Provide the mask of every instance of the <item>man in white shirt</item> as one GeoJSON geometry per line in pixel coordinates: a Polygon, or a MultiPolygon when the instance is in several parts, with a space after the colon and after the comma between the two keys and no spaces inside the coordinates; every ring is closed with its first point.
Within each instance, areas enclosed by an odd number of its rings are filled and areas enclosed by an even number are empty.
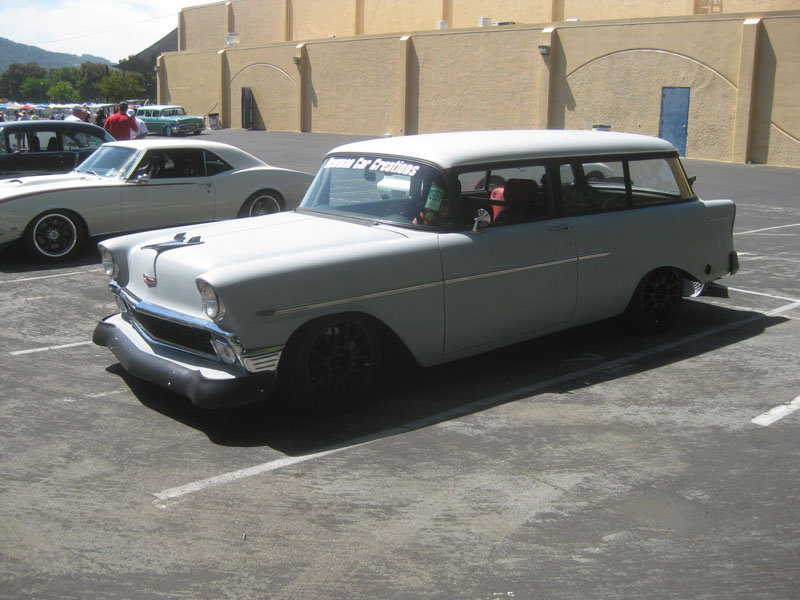
{"type": "Polygon", "coordinates": [[[71,114],[63,119],[65,121],[80,122],[86,122],[86,118],[88,115],[88,113],[84,112],[83,108],[79,106],[74,106],[71,110],[71,114]]]}
{"type": "Polygon", "coordinates": [[[127,110],[127,115],[135,119],[138,128],[138,132],[131,131],[131,139],[141,139],[147,136],[148,131],[146,125],[143,120],[135,116],[136,112],[132,107],[127,110]]]}

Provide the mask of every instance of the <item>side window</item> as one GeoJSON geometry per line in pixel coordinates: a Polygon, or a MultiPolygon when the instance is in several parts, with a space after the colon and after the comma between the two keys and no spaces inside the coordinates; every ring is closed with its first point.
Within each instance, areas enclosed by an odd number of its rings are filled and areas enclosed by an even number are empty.
{"type": "Polygon", "coordinates": [[[136,171],[136,175],[147,173],[151,179],[178,178],[187,178],[204,176],[203,149],[171,149],[164,151],[150,151],[143,159],[136,171]]]}
{"type": "MultiPolygon", "coordinates": [[[[70,151],[77,151],[89,147],[98,147],[93,145],[90,145],[92,140],[95,139],[94,136],[88,135],[82,132],[62,132],[63,149],[70,151]]],[[[104,143],[103,139],[100,143],[104,143]]]]}
{"type": "Polygon", "coordinates": [[[56,136],[55,132],[47,131],[32,131],[27,133],[27,142],[28,152],[40,152],[47,151],[51,138],[55,138],[56,136]]]}
{"type": "Polygon", "coordinates": [[[631,181],[633,205],[638,206],[675,201],[690,197],[691,193],[682,171],[676,159],[649,159],[628,162],[631,181]]]}
{"type": "Polygon", "coordinates": [[[496,168],[459,174],[462,193],[462,212],[465,226],[471,226],[480,208],[486,210],[491,216],[492,225],[513,224],[546,218],[551,212],[551,205],[547,173],[545,165],[527,165],[503,168],[496,168]]]}
{"type": "Polygon", "coordinates": [[[624,209],[628,206],[624,167],[622,161],[604,161],[602,162],[579,162],[560,165],[559,171],[561,181],[560,191],[562,210],[564,214],[571,215],[624,209]]]}
{"type": "Polygon", "coordinates": [[[46,132],[40,132],[40,145],[43,151],[55,152],[63,150],[59,136],[56,131],[50,131],[46,132]]]}
{"type": "Polygon", "coordinates": [[[208,151],[204,151],[206,175],[208,176],[212,176],[231,170],[232,168],[229,164],[214,154],[208,151]]]}
{"type": "Polygon", "coordinates": [[[9,153],[14,153],[22,150],[27,148],[26,137],[24,133],[13,133],[8,135],[7,140],[7,147],[9,153]]]}

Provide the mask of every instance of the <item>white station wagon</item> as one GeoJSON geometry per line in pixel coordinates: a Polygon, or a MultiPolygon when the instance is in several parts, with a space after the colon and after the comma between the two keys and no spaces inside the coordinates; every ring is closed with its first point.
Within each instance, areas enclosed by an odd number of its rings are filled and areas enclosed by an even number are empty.
{"type": "Polygon", "coordinates": [[[423,367],[445,362],[567,328],[620,315],[641,330],[655,333],[671,324],[684,296],[695,295],[708,283],[738,270],[732,237],[736,206],[729,200],[700,200],[694,195],[674,147],[664,140],[632,134],[589,131],[493,131],[437,134],[373,140],[338,147],[329,153],[299,207],[294,212],[130,235],[105,241],[98,245],[120,313],[105,318],[95,329],[94,342],[109,348],[128,372],[184,395],[203,408],[246,404],[268,396],[278,383],[283,400],[306,411],[329,412],[352,406],[367,397],[381,364],[382,353],[399,341],[423,367]]]}

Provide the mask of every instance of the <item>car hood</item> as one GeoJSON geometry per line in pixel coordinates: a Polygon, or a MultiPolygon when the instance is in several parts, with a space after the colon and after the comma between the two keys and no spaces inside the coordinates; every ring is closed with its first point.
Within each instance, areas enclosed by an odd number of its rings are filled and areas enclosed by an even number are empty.
{"type": "MultiPolygon", "coordinates": [[[[202,308],[195,281],[200,276],[222,293],[236,289],[235,296],[248,295],[241,290],[256,281],[273,281],[272,297],[277,294],[276,287],[281,287],[281,293],[291,287],[296,293],[300,277],[303,289],[310,284],[311,273],[325,272],[324,279],[344,265],[367,261],[381,254],[403,254],[399,246],[421,235],[417,232],[363,222],[353,222],[293,212],[266,216],[175,228],[107,240],[102,244],[111,250],[119,263],[122,250],[128,255],[127,274],[122,276],[126,288],[139,298],[159,306],[202,317],[202,308]]],[[[388,274],[364,275],[360,284],[380,288],[388,274]]],[[[312,300],[322,297],[319,290],[311,290],[312,300]]],[[[428,236],[423,236],[432,249],[437,243],[428,236]]],[[[370,289],[360,289],[358,293],[368,293],[370,289]]]]}
{"type": "Polygon", "coordinates": [[[73,171],[68,173],[58,174],[33,176],[17,177],[0,181],[0,198],[7,198],[17,195],[46,192],[79,186],[80,187],[110,184],[118,184],[119,180],[115,178],[103,178],[90,174],[73,171]]]}

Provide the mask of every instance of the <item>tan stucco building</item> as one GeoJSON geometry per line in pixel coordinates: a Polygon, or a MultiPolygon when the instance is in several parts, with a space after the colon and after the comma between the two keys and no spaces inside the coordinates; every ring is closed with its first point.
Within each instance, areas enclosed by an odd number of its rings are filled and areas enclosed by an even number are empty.
{"type": "Polygon", "coordinates": [[[159,102],[181,104],[194,114],[215,115],[223,127],[342,133],[381,136],[460,130],[520,128],[588,128],[602,124],[618,131],[637,132],[669,138],[690,157],[732,162],[751,162],[800,167],[800,2],[796,0],[622,0],[618,3],[588,0],[234,0],[182,9],[179,19],[179,51],[158,58],[159,102]],[[252,98],[252,112],[242,113],[243,98],[252,98]]]}

